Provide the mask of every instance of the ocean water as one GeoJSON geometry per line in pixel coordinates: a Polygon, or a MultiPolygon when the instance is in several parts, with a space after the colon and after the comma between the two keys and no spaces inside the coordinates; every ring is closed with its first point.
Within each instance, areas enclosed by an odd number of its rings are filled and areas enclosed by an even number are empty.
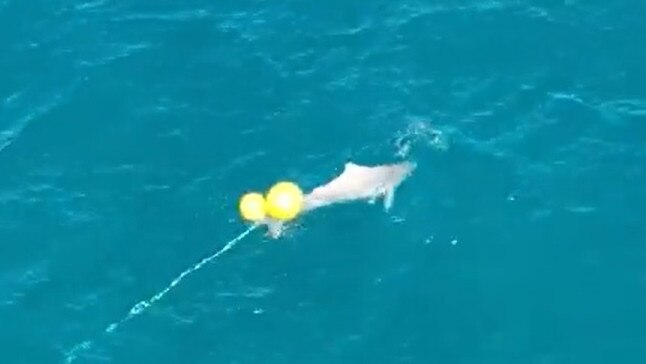
{"type": "Polygon", "coordinates": [[[344,1],[69,0],[0,1],[0,363],[211,363],[480,363],[646,363],[646,109],[646,3],[639,1],[558,0],[344,1]],[[290,179],[309,189],[334,177],[348,159],[368,165],[412,159],[419,167],[397,192],[393,209],[386,213],[379,204],[356,203],[320,209],[294,223],[284,238],[275,241],[256,230],[238,239],[232,248],[184,275],[182,281],[154,299],[171,281],[242,234],[246,227],[237,216],[236,203],[242,192],[265,189],[279,179],[290,179]]]}

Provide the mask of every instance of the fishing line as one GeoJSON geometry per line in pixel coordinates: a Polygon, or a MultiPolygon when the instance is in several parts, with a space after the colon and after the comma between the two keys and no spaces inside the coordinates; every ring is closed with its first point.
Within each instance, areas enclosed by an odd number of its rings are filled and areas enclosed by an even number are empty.
{"type": "MultiPolygon", "coordinates": [[[[214,253],[204,258],[189,268],[182,272],[163,289],[148,299],[141,301],[134,305],[124,317],[120,320],[116,321],[109,325],[104,329],[104,333],[111,334],[123,324],[144,312],[156,302],[160,300],[176,286],[187,276],[197,271],[207,264],[232,248],[257,228],[261,224],[255,224],[228,242],[220,249],[214,253]]],[[[65,363],[69,364],[78,358],[78,352],[81,350],[86,350],[90,349],[93,343],[92,341],[85,341],[76,345],[66,353],[66,358],[65,363]]]]}

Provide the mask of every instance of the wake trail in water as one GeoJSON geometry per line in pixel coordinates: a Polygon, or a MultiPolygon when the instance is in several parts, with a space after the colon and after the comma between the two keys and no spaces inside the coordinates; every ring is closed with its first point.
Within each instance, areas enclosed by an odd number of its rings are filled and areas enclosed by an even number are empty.
{"type": "MultiPolygon", "coordinates": [[[[191,267],[182,272],[163,289],[153,296],[146,300],[143,300],[134,305],[129,311],[127,315],[120,320],[114,322],[106,327],[104,333],[108,334],[112,333],[122,325],[128,321],[141,314],[152,305],[156,302],[160,300],[176,286],[187,276],[202,268],[202,267],[234,247],[238,243],[256,229],[259,225],[253,225],[228,242],[221,249],[197,262],[191,267]]],[[[69,364],[78,358],[79,351],[83,350],[87,350],[91,348],[93,341],[85,341],[76,345],[66,353],[65,363],[69,364]]]]}

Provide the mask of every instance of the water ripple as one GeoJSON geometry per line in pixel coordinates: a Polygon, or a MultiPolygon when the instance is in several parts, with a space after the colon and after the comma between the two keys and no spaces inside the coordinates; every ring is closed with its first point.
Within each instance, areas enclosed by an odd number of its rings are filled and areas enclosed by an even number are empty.
{"type": "Polygon", "coordinates": [[[48,265],[44,262],[31,263],[31,265],[27,268],[3,272],[0,278],[0,305],[12,305],[17,304],[35,287],[50,280],[48,270],[48,265]]]}
{"type": "Polygon", "coordinates": [[[213,18],[214,16],[208,9],[190,9],[188,10],[182,10],[164,13],[133,13],[126,15],[111,18],[114,21],[120,22],[129,21],[152,20],[156,21],[179,22],[184,22],[209,18],[213,18]]]}
{"type": "Polygon", "coordinates": [[[55,93],[47,98],[45,101],[38,105],[31,104],[31,99],[35,96],[31,93],[23,91],[18,91],[5,98],[5,108],[0,109],[0,118],[5,110],[8,114],[23,114],[20,116],[14,117],[12,122],[9,116],[4,117],[5,120],[9,120],[9,126],[0,130],[0,152],[15,142],[27,126],[34,120],[43,116],[60,104],[63,99],[63,93],[55,93]],[[19,101],[22,101],[28,105],[20,105],[19,101]]]}
{"type": "Polygon", "coordinates": [[[91,60],[79,59],[75,62],[80,66],[88,66],[92,67],[106,65],[118,60],[130,57],[135,54],[155,48],[154,44],[147,42],[138,42],[136,43],[130,43],[110,44],[102,45],[99,49],[95,50],[96,53],[100,53],[101,55],[94,57],[96,58],[91,60]]]}
{"type": "Polygon", "coordinates": [[[106,4],[109,0],[96,0],[92,1],[89,1],[74,5],[74,9],[77,10],[82,11],[89,10],[93,10],[97,8],[101,7],[106,4]]]}
{"type": "Polygon", "coordinates": [[[600,103],[599,106],[603,110],[612,112],[619,116],[642,117],[646,116],[646,100],[642,99],[618,99],[620,100],[609,101],[600,103]]]}

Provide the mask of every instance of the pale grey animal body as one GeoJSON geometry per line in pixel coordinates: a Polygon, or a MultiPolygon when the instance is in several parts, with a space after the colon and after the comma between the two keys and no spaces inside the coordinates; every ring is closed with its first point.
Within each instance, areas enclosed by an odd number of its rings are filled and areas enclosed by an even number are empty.
{"type": "Polygon", "coordinates": [[[389,210],[393,205],[395,189],[411,174],[415,167],[415,163],[405,162],[389,165],[367,166],[359,165],[349,161],[345,166],[343,172],[337,177],[325,184],[315,188],[305,196],[305,204],[304,209],[307,211],[333,204],[361,200],[366,200],[373,202],[378,198],[383,197],[385,210],[389,210]]]}
{"type": "MultiPolygon", "coordinates": [[[[366,200],[373,203],[379,198],[383,198],[385,211],[389,211],[394,202],[394,195],[396,190],[406,178],[410,176],[417,166],[414,162],[403,162],[391,164],[372,166],[361,165],[351,162],[347,162],[342,173],[331,181],[315,188],[304,196],[304,205],[303,214],[315,209],[334,204],[362,200],[366,200]]],[[[262,223],[268,226],[270,235],[275,238],[280,236],[284,228],[283,223],[273,220],[267,220],[262,223]]]]}

